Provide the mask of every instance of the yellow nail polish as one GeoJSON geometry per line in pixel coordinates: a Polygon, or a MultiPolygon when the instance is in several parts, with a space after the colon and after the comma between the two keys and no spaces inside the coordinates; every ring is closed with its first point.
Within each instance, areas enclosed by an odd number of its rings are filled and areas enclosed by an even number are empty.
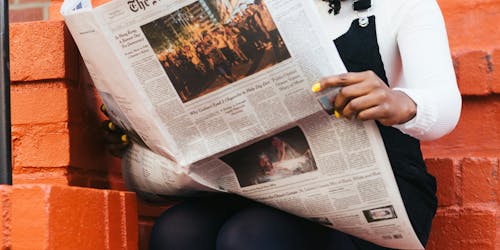
{"type": "Polygon", "coordinates": [[[128,138],[126,134],[123,134],[120,138],[123,144],[124,142],[124,144],[128,143],[128,138]]]}
{"type": "Polygon", "coordinates": [[[112,131],[116,129],[115,125],[111,122],[108,122],[107,127],[108,125],[108,129],[112,130],[112,131]]]}
{"type": "Polygon", "coordinates": [[[318,81],[318,83],[316,83],[313,85],[312,86],[312,92],[315,93],[320,92],[321,90],[321,85],[318,81]]]}
{"type": "Polygon", "coordinates": [[[100,109],[102,112],[106,112],[107,110],[106,111],[106,107],[103,103],[100,107],[100,109]]]}
{"type": "Polygon", "coordinates": [[[334,113],[334,115],[337,119],[340,118],[340,113],[339,112],[335,110],[334,113]]]}

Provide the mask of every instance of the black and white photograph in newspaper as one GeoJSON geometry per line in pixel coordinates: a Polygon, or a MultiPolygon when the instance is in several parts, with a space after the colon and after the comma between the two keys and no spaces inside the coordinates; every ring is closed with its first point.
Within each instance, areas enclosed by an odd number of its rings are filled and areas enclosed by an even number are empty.
{"type": "Polygon", "coordinates": [[[233,169],[241,187],[245,187],[258,184],[275,181],[317,170],[316,163],[311,152],[310,147],[302,130],[297,126],[279,133],[224,156],[220,158],[233,169]]]}
{"type": "Polygon", "coordinates": [[[290,58],[290,54],[263,0],[242,0],[238,1],[218,0],[200,0],[144,25],[141,28],[179,96],[182,102],[187,102],[217,90],[232,83],[270,67],[290,58]]]}
{"type": "Polygon", "coordinates": [[[394,207],[391,205],[387,206],[381,207],[365,210],[363,210],[363,213],[368,223],[379,221],[392,219],[397,218],[394,207]]]}

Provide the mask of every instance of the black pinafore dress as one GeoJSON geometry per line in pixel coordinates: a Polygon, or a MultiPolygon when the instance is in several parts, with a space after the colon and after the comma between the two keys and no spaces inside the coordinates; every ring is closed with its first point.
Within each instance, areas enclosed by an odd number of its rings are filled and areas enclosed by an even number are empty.
{"type": "MultiPolygon", "coordinates": [[[[403,133],[397,129],[392,127],[388,127],[377,123],[379,129],[384,142],[391,165],[405,206],[410,220],[415,231],[422,244],[425,245],[429,235],[431,224],[437,208],[436,187],[436,182],[434,177],[428,173],[421,153],[419,140],[403,133]]],[[[375,16],[370,16],[368,26],[360,27],[358,18],[353,21],[348,31],[336,39],[334,41],[343,62],[349,72],[359,72],[369,70],[373,70],[387,85],[388,82],[382,59],[380,54],[376,30],[376,20],[375,16]]],[[[357,243],[361,249],[373,249],[373,245],[359,240],[357,243]]]]}

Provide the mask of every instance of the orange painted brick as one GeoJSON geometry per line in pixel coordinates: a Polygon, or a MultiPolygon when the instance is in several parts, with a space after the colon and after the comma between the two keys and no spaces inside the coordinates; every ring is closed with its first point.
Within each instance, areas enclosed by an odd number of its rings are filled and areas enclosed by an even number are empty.
{"type": "Polygon", "coordinates": [[[41,125],[33,127],[21,127],[19,126],[13,127],[13,133],[18,139],[15,140],[13,144],[13,151],[14,165],[18,167],[55,167],[70,166],[70,142],[69,133],[65,123],[61,124],[55,124],[41,125]]]}
{"type": "Polygon", "coordinates": [[[54,1],[52,1],[50,7],[49,5],[48,14],[48,19],[52,21],[58,21],[63,20],[63,16],[60,13],[60,9],[62,5],[62,2],[54,1]]]}
{"type": "Polygon", "coordinates": [[[76,125],[72,125],[69,129],[71,141],[70,155],[71,153],[72,166],[84,169],[98,169],[96,170],[107,168],[110,160],[108,159],[112,157],[107,151],[106,152],[103,132],[101,130],[100,125],[94,123],[94,128],[87,125],[80,124],[76,125]]]}
{"type": "MultiPolygon", "coordinates": [[[[60,168],[52,168],[47,171],[45,167],[43,171],[39,168],[33,168],[32,172],[24,173],[20,173],[14,172],[13,177],[13,181],[16,185],[29,184],[41,184],[62,185],[68,185],[69,183],[67,176],[67,170],[60,168]]],[[[20,172],[26,171],[26,168],[21,168],[20,172]]]]}
{"type": "Polygon", "coordinates": [[[464,204],[468,203],[485,202],[495,201],[496,183],[496,171],[494,162],[490,159],[482,158],[465,158],[462,163],[462,200],[464,204]]]}
{"type": "Polygon", "coordinates": [[[493,73],[493,80],[491,81],[491,85],[490,87],[493,93],[500,94],[500,49],[495,49],[492,53],[491,58],[491,62],[493,70],[492,75],[493,73]]]}
{"type": "Polygon", "coordinates": [[[13,185],[12,201],[11,240],[14,249],[48,249],[49,245],[49,219],[47,215],[47,212],[50,206],[48,202],[48,198],[50,194],[50,189],[48,186],[38,185],[13,185]]]}
{"type": "MultiPolygon", "coordinates": [[[[10,236],[12,244],[12,249],[104,249],[137,249],[137,218],[131,215],[137,212],[135,208],[135,197],[133,193],[51,185],[15,185],[12,189],[11,199],[12,207],[11,211],[12,217],[10,230],[6,235],[10,236]],[[107,233],[117,234],[118,236],[114,238],[107,233]],[[118,239],[118,242],[110,242],[110,239],[118,239]],[[112,199],[107,195],[112,193],[112,199]]],[[[4,187],[0,187],[0,196],[5,202],[0,203],[0,210],[6,204],[10,204],[8,199],[4,199],[4,187]]],[[[3,223],[7,220],[1,220],[2,229],[6,228],[3,223]]],[[[5,217],[6,213],[1,213],[5,217]]]]}
{"type": "Polygon", "coordinates": [[[0,249],[12,249],[10,237],[11,233],[11,198],[12,186],[0,185],[0,249]]]}
{"type": "Polygon", "coordinates": [[[40,7],[34,7],[36,8],[16,9],[9,10],[9,21],[12,23],[23,22],[36,21],[43,20],[44,18],[44,8],[40,7]]]}
{"type": "Polygon", "coordinates": [[[17,3],[20,4],[36,4],[34,3],[39,4],[48,3],[51,1],[49,0],[17,0],[17,3]]]}
{"type": "Polygon", "coordinates": [[[126,235],[122,233],[122,217],[123,212],[121,206],[121,200],[120,193],[115,191],[111,191],[107,190],[106,193],[106,209],[108,224],[106,232],[107,236],[108,245],[109,249],[122,249],[124,244],[124,239],[126,235]]]}
{"type": "Polygon", "coordinates": [[[55,79],[66,79],[77,80],[78,66],[78,53],[75,45],[70,35],[62,21],[55,21],[51,22],[39,22],[17,23],[10,25],[10,47],[11,77],[11,81],[25,81],[55,79]]]}
{"type": "Polygon", "coordinates": [[[138,199],[138,211],[140,216],[147,217],[157,217],[159,216],[166,210],[170,207],[174,205],[179,202],[166,202],[162,204],[155,203],[151,203],[140,199],[138,199]]]}
{"type": "Polygon", "coordinates": [[[83,250],[88,249],[105,249],[106,243],[106,237],[105,230],[106,226],[105,213],[105,192],[101,190],[82,188],[76,188],[60,186],[53,186],[51,191],[49,200],[50,204],[49,210],[50,226],[49,230],[50,236],[50,249],[79,249],[83,250]]]}
{"type": "Polygon", "coordinates": [[[64,82],[54,82],[50,83],[15,84],[11,86],[11,109],[12,119],[11,121],[13,125],[64,122],[68,122],[68,93],[67,88],[64,82]]]}
{"type": "Polygon", "coordinates": [[[497,125],[500,120],[500,100],[499,96],[487,96],[485,97],[465,97],[464,99],[462,112],[459,123],[454,131],[450,134],[438,140],[422,143],[422,148],[426,158],[460,157],[469,156],[490,156],[497,157],[500,146],[500,126],[497,125]]]}
{"type": "Polygon", "coordinates": [[[498,32],[497,21],[500,10],[500,3],[496,0],[489,0],[491,3],[479,4],[474,4],[479,1],[461,1],[445,0],[460,8],[444,8],[443,13],[448,33],[449,41],[451,49],[455,51],[480,50],[489,51],[498,47],[498,41],[500,41],[500,32],[498,32]],[[459,6],[460,2],[464,2],[465,6],[459,6]],[[471,2],[470,5],[465,2],[471,2]]]}
{"type": "Polygon", "coordinates": [[[496,233],[496,211],[489,209],[475,208],[477,209],[455,210],[439,210],[434,220],[430,238],[426,249],[431,250],[442,250],[446,249],[461,250],[479,249],[483,250],[494,249],[496,233]],[[471,247],[473,246],[481,246],[481,248],[471,247]]]}
{"type": "Polygon", "coordinates": [[[498,4],[498,0],[473,0],[465,1],[445,0],[438,0],[439,5],[444,13],[446,13],[449,11],[459,10],[466,11],[471,8],[477,7],[479,5],[494,4],[498,4]]]}
{"type": "Polygon", "coordinates": [[[140,219],[139,222],[139,249],[149,249],[149,241],[151,233],[151,231],[153,227],[154,221],[150,219],[140,219]]]}
{"type": "Polygon", "coordinates": [[[487,53],[482,51],[473,51],[462,54],[456,56],[456,71],[459,88],[462,95],[485,95],[490,93],[489,87],[489,83],[491,80],[489,64],[487,59],[488,57],[487,53]]]}
{"type": "Polygon", "coordinates": [[[128,249],[132,250],[137,248],[139,242],[138,239],[138,219],[137,200],[135,194],[130,192],[120,192],[121,200],[122,222],[122,232],[124,236],[124,244],[122,249],[128,249]]]}
{"type": "Polygon", "coordinates": [[[437,183],[437,194],[439,206],[448,206],[453,205],[457,203],[457,176],[458,172],[452,159],[446,158],[442,159],[436,158],[426,159],[426,164],[430,173],[436,177],[437,183]]]}

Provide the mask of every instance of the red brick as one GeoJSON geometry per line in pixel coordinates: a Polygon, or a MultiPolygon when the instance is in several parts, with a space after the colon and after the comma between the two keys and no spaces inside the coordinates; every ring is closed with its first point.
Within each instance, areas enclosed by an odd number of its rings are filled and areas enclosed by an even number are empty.
{"type": "Polygon", "coordinates": [[[12,217],[11,224],[12,228],[11,235],[12,244],[14,249],[48,249],[49,245],[49,231],[48,231],[50,222],[47,213],[50,206],[48,202],[48,198],[50,194],[50,189],[48,186],[28,185],[13,185],[12,202],[12,217]]]}
{"type": "Polygon", "coordinates": [[[49,200],[50,205],[49,210],[50,227],[48,231],[50,234],[50,249],[105,249],[106,243],[105,230],[106,226],[105,213],[105,191],[85,188],[73,188],[53,185],[49,200]],[[71,237],[67,236],[75,235],[71,237]]]}
{"type": "Polygon", "coordinates": [[[442,250],[446,249],[461,250],[479,249],[483,250],[494,249],[496,233],[496,211],[489,209],[475,208],[477,209],[453,210],[439,210],[434,220],[430,238],[426,249],[431,250],[442,250]],[[476,248],[480,246],[482,248],[476,248]]]}
{"type": "Polygon", "coordinates": [[[493,80],[491,81],[491,85],[490,87],[493,92],[497,94],[500,94],[500,49],[497,49],[492,52],[491,58],[491,62],[493,70],[492,75],[493,73],[493,80]]]}
{"type": "Polygon", "coordinates": [[[61,167],[70,165],[70,157],[69,150],[70,140],[68,130],[65,123],[61,124],[53,124],[24,127],[18,126],[13,127],[12,132],[14,138],[16,138],[13,143],[13,153],[14,165],[17,167],[61,167]]]}
{"type": "Polygon", "coordinates": [[[48,11],[48,19],[52,21],[58,21],[63,20],[63,16],[60,13],[60,9],[62,5],[62,2],[58,2],[53,0],[50,5],[48,11]]]}
{"type": "Polygon", "coordinates": [[[482,51],[473,51],[471,52],[464,53],[456,56],[456,71],[459,88],[462,95],[485,95],[490,93],[489,87],[489,83],[491,80],[489,65],[487,59],[487,53],[482,51]]]}
{"type": "Polygon", "coordinates": [[[443,159],[434,158],[430,159],[426,159],[426,164],[430,173],[436,177],[437,183],[437,195],[439,203],[439,206],[448,206],[453,205],[457,203],[457,169],[452,159],[447,158],[443,159]]]}
{"type": "Polygon", "coordinates": [[[448,8],[449,5],[445,5],[443,12],[448,33],[450,46],[453,51],[482,50],[489,51],[498,47],[498,42],[500,39],[500,33],[497,26],[498,14],[500,11],[500,3],[496,0],[466,1],[440,0],[443,5],[448,2],[456,7],[448,8]]]}
{"type": "Polygon", "coordinates": [[[33,3],[49,3],[52,1],[50,0],[18,0],[19,5],[20,4],[33,3]]]}
{"type": "Polygon", "coordinates": [[[478,0],[460,1],[458,2],[454,0],[438,0],[439,6],[440,6],[442,11],[446,13],[447,12],[453,10],[459,9],[460,10],[466,11],[471,8],[476,7],[479,5],[492,4],[498,3],[498,0],[478,0]]]}
{"type": "Polygon", "coordinates": [[[123,236],[124,242],[122,249],[128,249],[132,250],[137,248],[139,242],[138,239],[138,219],[137,200],[135,194],[130,192],[120,192],[121,200],[122,222],[122,229],[121,231],[123,236]]]}
{"type": "Polygon", "coordinates": [[[29,184],[41,184],[64,185],[68,185],[69,183],[67,176],[67,171],[62,168],[53,168],[48,170],[43,170],[40,168],[32,168],[31,167],[32,171],[28,173],[27,168],[22,168],[21,170],[14,172],[13,177],[13,181],[16,185],[29,184]]]}
{"type": "Polygon", "coordinates": [[[12,249],[10,238],[11,232],[11,198],[12,186],[0,185],[0,249],[12,249]]]}
{"type": "Polygon", "coordinates": [[[64,122],[68,121],[68,92],[65,83],[61,82],[54,82],[50,83],[13,84],[11,88],[11,110],[12,116],[11,121],[13,125],[64,122]]]}
{"type": "Polygon", "coordinates": [[[150,219],[149,220],[145,219],[140,219],[139,222],[139,249],[149,249],[149,241],[151,233],[151,229],[152,231],[154,221],[150,219]]]}
{"type": "Polygon", "coordinates": [[[107,196],[106,203],[106,210],[108,223],[107,226],[106,231],[109,249],[123,249],[123,241],[124,235],[122,232],[122,215],[121,200],[120,193],[115,191],[105,191],[107,196]]]}
{"type": "Polygon", "coordinates": [[[72,166],[84,169],[91,169],[100,170],[110,167],[111,159],[112,157],[105,148],[104,136],[98,124],[93,127],[82,125],[72,125],[70,128],[71,147],[69,152],[71,156],[72,166]]]}
{"type": "Polygon", "coordinates": [[[157,217],[161,215],[165,210],[179,202],[166,202],[162,204],[155,203],[151,203],[140,199],[138,201],[138,211],[140,216],[147,217],[157,217]]]}
{"type": "MultiPolygon", "coordinates": [[[[0,225],[3,233],[0,238],[4,235],[11,236],[13,249],[120,249],[137,249],[137,237],[138,231],[135,204],[135,197],[133,193],[113,191],[105,191],[93,189],[48,185],[14,185],[10,201],[4,196],[5,187],[0,187],[1,209],[7,205],[12,203],[11,216],[12,214],[11,227],[6,229],[3,223],[9,220],[1,220],[0,225]]],[[[6,213],[1,214],[5,219],[6,213]]]]}
{"type": "Polygon", "coordinates": [[[9,21],[12,23],[24,22],[35,21],[43,20],[44,18],[44,13],[45,9],[42,7],[37,7],[35,8],[17,9],[13,9],[9,10],[9,21]]]}
{"type": "Polygon", "coordinates": [[[62,21],[55,21],[51,22],[40,22],[18,23],[10,25],[10,43],[11,81],[18,81],[43,80],[52,79],[67,79],[76,80],[78,67],[78,53],[75,45],[70,35],[62,21]]]}
{"type": "Polygon", "coordinates": [[[425,157],[430,158],[456,157],[475,156],[497,157],[500,146],[500,126],[497,125],[500,120],[500,100],[499,96],[487,96],[485,97],[465,97],[463,100],[463,106],[460,120],[455,130],[448,135],[438,140],[422,143],[422,147],[425,157]]]}
{"type": "Polygon", "coordinates": [[[496,168],[495,170],[496,165],[491,159],[479,158],[465,158],[462,163],[462,200],[464,204],[468,203],[485,202],[494,201],[496,189],[496,168]]]}

